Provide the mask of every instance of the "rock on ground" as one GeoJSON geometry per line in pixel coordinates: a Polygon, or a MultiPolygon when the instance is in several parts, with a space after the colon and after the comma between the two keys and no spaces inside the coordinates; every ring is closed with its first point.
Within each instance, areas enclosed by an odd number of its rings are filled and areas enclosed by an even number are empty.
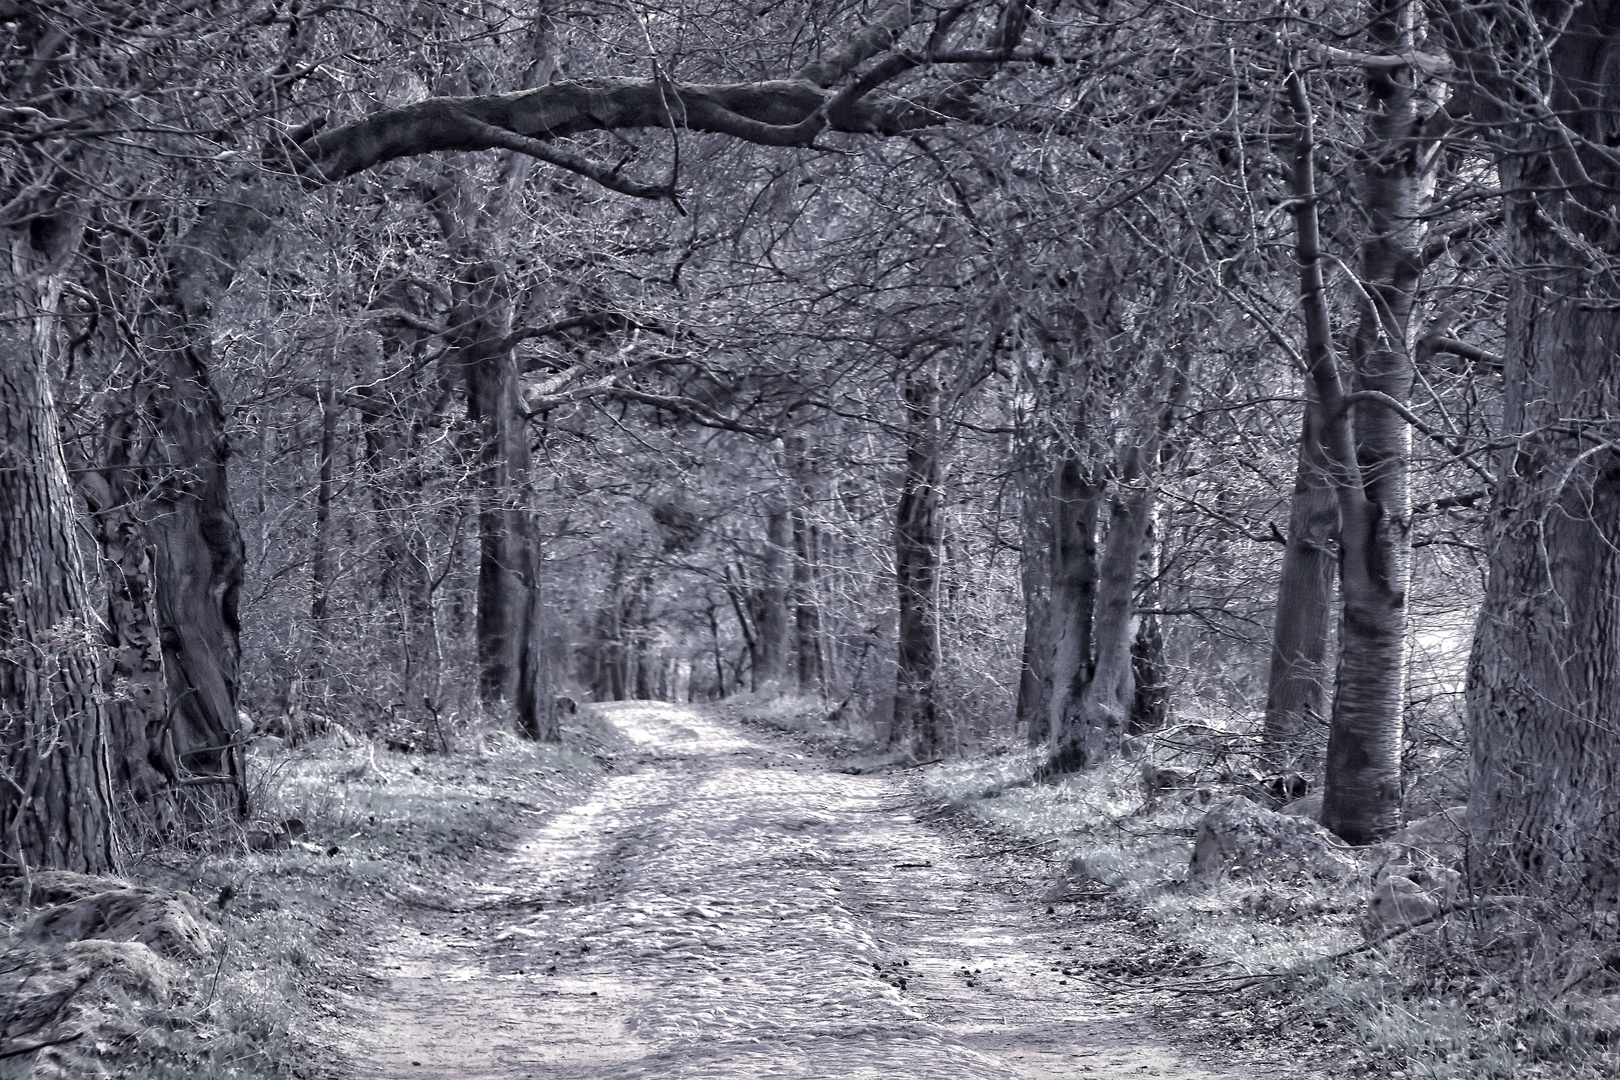
{"type": "Polygon", "coordinates": [[[1199,825],[1189,874],[1194,882],[1209,883],[1229,876],[1254,880],[1277,879],[1320,878],[1337,881],[1349,878],[1359,872],[1359,863],[1341,852],[1343,845],[1320,825],[1303,817],[1283,814],[1259,807],[1243,796],[1233,795],[1214,801],[1199,825]]]}
{"type": "Polygon", "coordinates": [[[81,942],[92,939],[143,944],[158,954],[182,960],[202,960],[213,956],[220,942],[220,931],[206,917],[199,902],[187,892],[170,893],[138,887],[115,888],[49,906],[32,918],[24,929],[24,936],[38,941],[81,942]]]}

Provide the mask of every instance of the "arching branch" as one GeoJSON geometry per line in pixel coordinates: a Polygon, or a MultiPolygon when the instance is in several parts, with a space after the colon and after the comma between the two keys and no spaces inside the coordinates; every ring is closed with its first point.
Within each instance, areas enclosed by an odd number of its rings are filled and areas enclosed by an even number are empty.
{"type": "Polygon", "coordinates": [[[966,118],[965,87],[976,93],[994,67],[1011,59],[1025,23],[1021,1],[1015,0],[997,28],[994,51],[935,52],[936,40],[918,56],[897,51],[901,38],[930,8],[902,0],[841,44],[787,78],[728,84],[679,83],[657,78],[608,77],[556,82],[543,87],[500,95],[431,98],[297,138],[289,155],[297,172],[310,184],[333,182],[395,159],[442,151],[513,150],[548,161],[622,193],[643,198],[673,197],[670,187],[631,179],[614,167],[557,146],[555,141],[588,132],[669,127],[672,121],[688,130],[715,133],[762,145],[808,147],[825,130],[887,137],[966,118]],[[971,77],[961,78],[935,97],[874,97],[873,92],[909,70],[945,59],[970,62],[971,77]],[[858,76],[855,71],[868,59],[886,52],[890,55],[858,76]]]}

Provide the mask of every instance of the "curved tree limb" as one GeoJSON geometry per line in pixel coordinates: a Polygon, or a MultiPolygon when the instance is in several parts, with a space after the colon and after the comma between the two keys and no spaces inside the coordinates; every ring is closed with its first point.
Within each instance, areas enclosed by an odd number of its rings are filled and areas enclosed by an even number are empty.
{"type": "Polygon", "coordinates": [[[941,16],[927,47],[919,56],[896,51],[904,32],[923,18],[924,4],[901,0],[836,48],[786,78],[722,84],[672,82],[661,77],[605,77],[556,82],[542,87],[499,95],[430,98],[322,131],[311,127],[289,135],[292,166],[311,186],[333,182],[395,159],[442,151],[512,150],[544,160],[635,198],[674,198],[670,185],[647,183],[622,175],[619,169],[557,146],[555,141],[588,132],[678,126],[764,145],[810,148],[823,130],[888,137],[965,118],[969,100],[1000,64],[1012,59],[1027,20],[1023,0],[1012,0],[998,25],[994,50],[947,53],[936,48],[960,9],[941,16]],[[971,69],[930,100],[871,97],[878,87],[925,63],[965,61],[971,69]],[[889,56],[840,89],[833,89],[870,58],[886,52],[889,56]],[[671,97],[681,108],[670,110],[671,97]]]}

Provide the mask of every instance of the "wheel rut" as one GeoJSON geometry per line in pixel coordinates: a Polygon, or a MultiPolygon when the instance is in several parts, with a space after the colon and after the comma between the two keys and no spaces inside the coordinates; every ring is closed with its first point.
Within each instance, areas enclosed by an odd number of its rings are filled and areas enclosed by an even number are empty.
{"type": "Polygon", "coordinates": [[[469,1080],[766,1077],[908,1080],[999,1078],[1282,1080],[1307,1075],[1235,1053],[1228,1059],[1177,1036],[1066,968],[1090,950],[1130,948],[1125,925],[1055,920],[1041,901],[991,884],[994,868],[965,841],[920,820],[901,778],[837,774],[785,742],[680,706],[639,702],[602,707],[635,748],[634,766],[612,774],[583,802],[551,818],[483,883],[469,883],[462,914],[402,909],[381,950],[374,994],[355,1004],[345,1025],[352,1080],[469,1080]]]}

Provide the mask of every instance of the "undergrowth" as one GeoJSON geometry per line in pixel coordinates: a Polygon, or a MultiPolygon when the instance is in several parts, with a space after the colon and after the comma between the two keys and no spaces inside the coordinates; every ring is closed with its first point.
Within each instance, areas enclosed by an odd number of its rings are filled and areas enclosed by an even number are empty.
{"type": "MultiPolygon", "coordinates": [[[[321,1032],[340,995],[354,990],[370,911],[397,898],[448,886],[470,861],[518,836],[524,822],[574,800],[602,768],[598,755],[612,742],[612,730],[586,712],[565,730],[562,744],[535,744],[493,731],[449,756],[399,754],[357,739],[328,737],[296,750],[255,750],[249,757],[254,819],[222,831],[202,850],[168,850],[124,866],[123,880],[141,887],[189,892],[207,909],[224,945],[206,962],[191,963],[161,993],[131,994],[98,974],[53,1021],[55,1037],[71,1040],[35,1053],[0,1058],[0,1077],[242,1078],[330,1076],[336,1069],[321,1032]]],[[[64,979],[73,973],[23,934],[29,913],[7,911],[8,948],[0,963],[54,963],[64,979]]]]}
{"type": "Polygon", "coordinates": [[[1256,796],[1254,773],[1226,766],[1203,769],[1167,790],[1143,782],[1154,771],[1151,743],[1139,757],[1046,783],[1033,782],[1039,752],[1023,750],[932,767],[923,780],[925,794],[1062,860],[1069,882],[1100,886],[1155,932],[1139,958],[1093,974],[1119,994],[1172,997],[1186,1024],[1213,1029],[1236,1046],[1283,1041],[1333,1057],[1327,1068],[1334,1077],[1377,1075],[1428,1080],[1529,1080],[1542,1077],[1579,1079],[1620,1076],[1620,998],[1559,996],[1514,985],[1478,962],[1462,916],[1449,917],[1378,948],[1364,948],[1361,921],[1380,851],[1360,852],[1364,873],[1348,882],[1223,881],[1213,885],[1191,885],[1187,872],[1198,823],[1208,802],[1228,792],[1256,796]]]}

